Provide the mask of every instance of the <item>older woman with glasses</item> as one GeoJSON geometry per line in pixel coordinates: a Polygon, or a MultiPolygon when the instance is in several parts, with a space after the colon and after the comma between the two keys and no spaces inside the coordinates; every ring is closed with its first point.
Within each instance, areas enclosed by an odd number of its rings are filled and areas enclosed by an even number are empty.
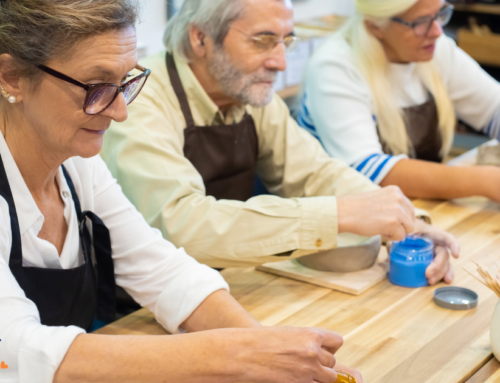
{"type": "Polygon", "coordinates": [[[343,340],[333,332],[317,329],[263,328],[227,293],[227,285],[217,272],[200,264],[162,238],[161,233],[151,228],[126,198],[98,155],[104,134],[112,121],[122,122],[127,118],[127,105],[134,100],[148,78],[149,70],[137,65],[135,24],[136,10],[132,0],[0,0],[0,142],[0,381],[29,383],[72,382],[245,382],[333,382],[337,377],[334,355],[343,340]],[[135,300],[151,310],[162,325],[171,333],[196,332],[184,335],[117,337],[86,334],[96,322],[105,323],[114,320],[115,283],[125,289],[135,300]]]}
{"type": "Polygon", "coordinates": [[[407,196],[429,198],[453,198],[480,195],[500,202],[500,169],[491,167],[451,167],[441,164],[452,145],[457,118],[493,138],[500,138],[500,85],[455,44],[453,40],[443,35],[443,28],[452,16],[453,6],[441,0],[356,0],[357,12],[338,33],[322,46],[313,58],[308,69],[298,123],[317,137],[331,156],[343,159],[380,186],[398,185],[407,196]]]}

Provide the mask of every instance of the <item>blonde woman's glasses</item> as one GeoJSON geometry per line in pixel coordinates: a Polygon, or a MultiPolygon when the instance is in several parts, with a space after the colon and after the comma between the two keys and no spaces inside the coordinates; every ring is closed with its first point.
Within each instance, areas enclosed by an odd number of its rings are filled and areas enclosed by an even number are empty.
{"type": "Polygon", "coordinates": [[[418,19],[413,22],[408,22],[400,18],[396,17],[391,18],[391,21],[404,25],[413,29],[415,36],[420,37],[427,36],[431,29],[435,21],[442,27],[448,24],[452,16],[455,7],[451,4],[446,3],[444,7],[434,16],[425,16],[418,19]]]}
{"type": "Polygon", "coordinates": [[[251,39],[254,43],[257,49],[268,52],[273,50],[278,44],[282,43],[284,44],[286,53],[290,53],[297,48],[301,40],[295,36],[287,36],[283,39],[279,39],[279,37],[275,35],[262,35],[254,36],[250,35],[245,32],[233,27],[231,28],[243,34],[251,39]]]}

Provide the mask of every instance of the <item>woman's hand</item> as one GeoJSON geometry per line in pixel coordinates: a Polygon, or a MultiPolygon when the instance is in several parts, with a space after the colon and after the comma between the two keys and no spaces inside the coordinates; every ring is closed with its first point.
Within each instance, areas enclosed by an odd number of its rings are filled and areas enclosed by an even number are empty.
{"type": "Polygon", "coordinates": [[[448,284],[452,282],[454,277],[454,270],[451,264],[449,254],[458,259],[460,252],[460,245],[453,235],[435,227],[427,224],[420,220],[418,220],[413,234],[421,235],[434,241],[434,260],[431,265],[427,268],[426,273],[430,285],[432,285],[437,283],[443,279],[448,284]]]}
{"type": "MultiPolygon", "coordinates": [[[[228,360],[239,365],[238,370],[244,372],[243,376],[237,377],[239,381],[245,381],[257,383],[333,383],[338,379],[334,368],[336,364],[335,354],[342,345],[343,341],[341,336],[331,331],[316,328],[268,327],[267,328],[238,330],[223,330],[234,332],[233,336],[227,339],[232,343],[231,355],[228,360]],[[234,337],[238,331],[240,335],[234,337]]],[[[347,372],[356,372],[347,368],[342,368],[347,372]]]]}

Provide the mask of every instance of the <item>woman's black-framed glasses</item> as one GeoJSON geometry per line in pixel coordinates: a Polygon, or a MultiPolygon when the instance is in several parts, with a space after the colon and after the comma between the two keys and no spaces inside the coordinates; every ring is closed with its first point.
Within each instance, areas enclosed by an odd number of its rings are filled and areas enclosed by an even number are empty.
{"type": "Polygon", "coordinates": [[[437,21],[441,27],[442,27],[448,24],[452,16],[454,10],[454,6],[452,4],[446,3],[436,15],[432,16],[428,16],[422,17],[418,19],[413,22],[408,22],[400,18],[396,17],[391,18],[391,21],[404,25],[413,29],[415,36],[420,37],[427,36],[432,27],[434,22],[437,21]]]}
{"type": "Polygon", "coordinates": [[[142,73],[120,86],[110,83],[88,84],[83,83],[55,70],[43,65],[36,66],[44,72],[54,77],[77,86],[86,90],[86,95],[82,110],[88,115],[96,115],[106,110],[115,100],[120,93],[123,93],[128,106],[138,96],[151,72],[150,70],[138,65],[134,68],[142,72],[142,73]]]}

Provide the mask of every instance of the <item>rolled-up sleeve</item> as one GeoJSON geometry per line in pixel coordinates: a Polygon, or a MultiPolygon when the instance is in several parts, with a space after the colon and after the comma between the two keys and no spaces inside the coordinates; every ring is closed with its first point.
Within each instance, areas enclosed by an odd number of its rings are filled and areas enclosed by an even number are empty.
{"type": "MultiPolygon", "coordinates": [[[[92,173],[94,196],[80,195],[84,202],[94,198],[95,213],[102,218],[110,231],[117,284],[123,287],[138,302],[152,311],[160,323],[171,333],[176,333],[181,325],[210,294],[221,289],[228,290],[228,286],[218,272],[200,264],[186,254],[183,249],[178,249],[164,239],[159,231],[150,227],[123,194],[99,156],[89,160],[80,160],[80,166],[86,166],[92,173]]],[[[70,346],[78,335],[86,333],[83,329],[75,326],[55,327],[42,325],[37,307],[25,294],[17,282],[8,265],[11,244],[10,223],[0,219],[0,361],[9,366],[0,370],[0,382],[19,383],[51,383],[70,346]]],[[[0,196],[1,217],[8,217],[8,206],[0,196]]],[[[75,184],[80,188],[82,182],[91,180],[74,177],[75,184]]],[[[72,164],[67,164],[70,173],[76,174],[72,164]]],[[[89,190],[90,186],[86,185],[82,188],[89,190]]]]}
{"type": "MultiPolygon", "coordinates": [[[[183,153],[185,122],[172,94],[168,80],[153,77],[136,101],[130,107],[128,120],[122,124],[113,124],[105,140],[103,155],[112,173],[124,189],[124,193],[145,217],[149,224],[161,230],[164,236],[177,246],[185,248],[188,253],[199,261],[212,267],[255,266],[263,263],[283,260],[282,256],[298,250],[315,251],[336,247],[337,241],[337,209],[336,196],[379,188],[343,162],[329,158],[317,140],[298,126],[290,116],[288,108],[277,96],[268,107],[257,109],[247,107],[255,122],[259,140],[258,172],[272,194],[254,197],[245,202],[233,200],[220,200],[207,196],[202,177],[183,153]],[[313,201],[307,197],[323,197],[313,201]]],[[[158,71],[157,76],[168,76],[158,71]]]]}

